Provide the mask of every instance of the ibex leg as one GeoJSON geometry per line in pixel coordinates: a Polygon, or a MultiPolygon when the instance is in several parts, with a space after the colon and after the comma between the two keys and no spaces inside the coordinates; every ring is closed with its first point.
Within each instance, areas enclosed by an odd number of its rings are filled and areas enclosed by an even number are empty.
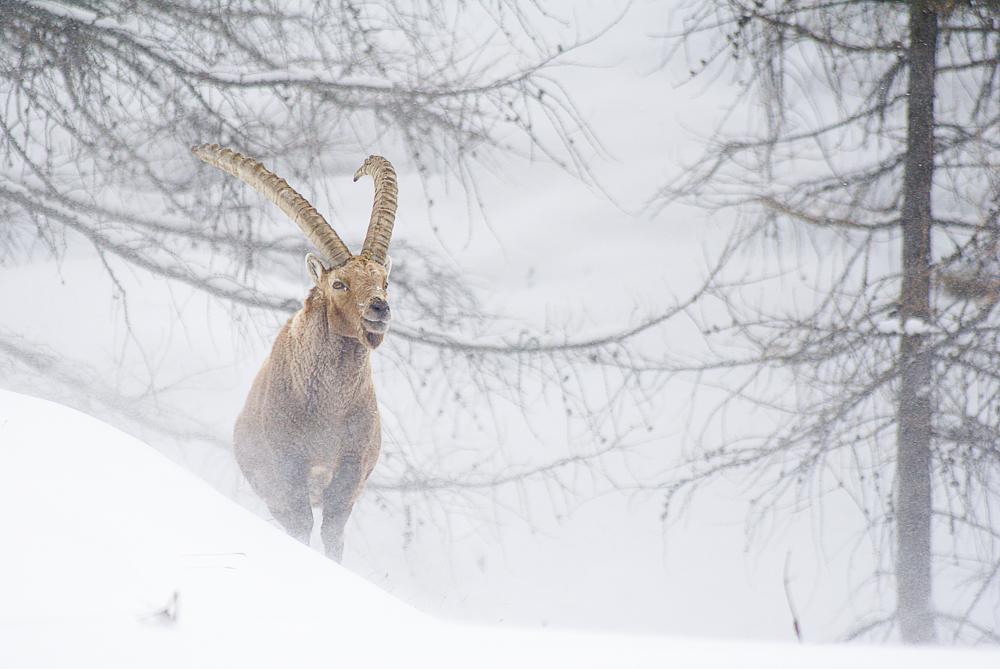
{"type": "Polygon", "coordinates": [[[312,512],[307,499],[305,505],[291,509],[280,509],[269,506],[269,510],[274,518],[283,526],[289,535],[303,543],[309,546],[313,522],[312,512]]]}
{"type": "Polygon", "coordinates": [[[345,460],[335,472],[330,484],[324,492],[323,501],[323,522],[321,528],[321,535],[327,557],[339,563],[341,561],[344,545],[344,528],[351,512],[356,495],[363,482],[362,472],[357,461],[345,460]]]}
{"type": "Polygon", "coordinates": [[[294,461],[286,461],[276,466],[277,483],[282,494],[264,498],[272,515],[285,529],[289,535],[307,545],[309,544],[313,525],[313,516],[308,494],[309,493],[303,465],[294,461]]]}

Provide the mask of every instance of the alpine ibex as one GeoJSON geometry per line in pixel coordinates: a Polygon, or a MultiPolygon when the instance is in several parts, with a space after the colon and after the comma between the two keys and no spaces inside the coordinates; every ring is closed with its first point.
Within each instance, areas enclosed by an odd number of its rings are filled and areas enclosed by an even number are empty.
{"type": "Polygon", "coordinates": [[[344,549],[343,531],[349,514],[378,458],[381,444],[381,429],[368,354],[382,342],[391,318],[386,292],[391,262],[387,252],[395,214],[397,190],[395,173],[387,159],[370,156],[354,176],[372,175],[375,185],[374,207],[361,253],[354,257],[323,217],[284,181],[264,168],[261,163],[209,144],[191,148],[194,155],[242,179],[280,207],[300,227],[330,265],[329,269],[310,252],[304,262],[314,285],[303,305],[279,331],[271,352],[256,377],[234,428],[234,449],[237,462],[253,488],[290,535],[308,544],[313,525],[312,506],[323,507],[321,535],[327,556],[339,562],[344,549]]]}

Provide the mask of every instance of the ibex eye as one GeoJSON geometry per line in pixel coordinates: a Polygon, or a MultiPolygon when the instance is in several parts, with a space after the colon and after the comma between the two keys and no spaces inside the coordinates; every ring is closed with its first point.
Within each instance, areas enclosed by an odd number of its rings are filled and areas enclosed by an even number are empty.
{"type": "Polygon", "coordinates": [[[339,281],[335,281],[332,287],[336,290],[345,290],[347,287],[343,282],[339,281]]]}

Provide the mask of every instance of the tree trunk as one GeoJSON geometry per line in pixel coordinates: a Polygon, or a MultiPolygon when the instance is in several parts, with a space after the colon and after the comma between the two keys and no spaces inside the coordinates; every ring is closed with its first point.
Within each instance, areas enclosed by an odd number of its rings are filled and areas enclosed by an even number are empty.
{"type": "MultiPolygon", "coordinates": [[[[926,334],[905,334],[901,337],[896,488],[897,540],[897,618],[904,643],[930,643],[935,639],[931,594],[931,514],[932,502],[931,479],[931,402],[933,366],[931,352],[925,345],[926,334]]],[[[931,187],[933,172],[934,87],[936,47],[938,28],[937,15],[925,0],[914,0],[910,5],[910,42],[907,53],[909,71],[907,125],[907,148],[904,177],[904,196],[901,223],[903,231],[902,283],[900,301],[900,316],[904,324],[917,320],[931,324],[930,301],[931,251],[931,187]]]]}

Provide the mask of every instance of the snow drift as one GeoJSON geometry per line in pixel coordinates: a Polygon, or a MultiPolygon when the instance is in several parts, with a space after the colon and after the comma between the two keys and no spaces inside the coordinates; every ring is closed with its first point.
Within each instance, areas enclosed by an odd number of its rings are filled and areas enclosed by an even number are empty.
{"type": "Polygon", "coordinates": [[[819,647],[465,626],[441,622],[418,612],[264,522],[144,444],[88,416],[52,403],[0,390],[0,664],[9,669],[28,667],[283,667],[306,666],[423,667],[769,667],[907,667],[996,667],[1000,654],[988,651],[901,648],[819,647]]]}

